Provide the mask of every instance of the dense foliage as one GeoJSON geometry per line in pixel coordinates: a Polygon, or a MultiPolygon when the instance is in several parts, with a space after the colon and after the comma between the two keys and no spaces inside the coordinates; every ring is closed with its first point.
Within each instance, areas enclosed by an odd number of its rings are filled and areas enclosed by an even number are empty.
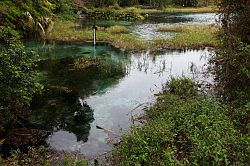
{"type": "Polygon", "coordinates": [[[222,101],[226,103],[232,107],[230,114],[232,119],[239,128],[243,134],[249,135],[249,128],[250,120],[249,122],[250,112],[250,55],[250,27],[249,29],[250,21],[250,2],[243,0],[233,0],[229,1],[225,0],[221,0],[219,5],[220,7],[221,19],[222,27],[221,32],[222,46],[217,52],[213,58],[212,61],[213,68],[212,69],[216,76],[216,85],[217,91],[219,96],[222,96],[222,101]]]}
{"type": "Polygon", "coordinates": [[[0,5],[0,26],[6,26],[11,27],[11,28],[16,30],[25,37],[29,37],[30,38],[36,36],[38,32],[39,27],[38,23],[44,24],[43,23],[45,18],[47,19],[48,18],[59,17],[63,19],[73,19],[74,17],[74,13],[73,9],[72,4],[69,0],[57,1],[59,0],[35,0],[37,1],[29,0],[24,1],[20,0],[1,0],[0,5]]]}
{"type": "Polygon", "coordinates": [[[2,131],[5,127],[9,127],[17,121],[19,116],[23,114],[29,105],[32,99],[32,95],[41,89],[41,85],[37,82],[36,77],[35,65],[37,60],[36,54],[32,52],[26,52],[24,48],[18,39],[18,36],[16,32],[10,28],[5,28],[0,25],[0,39],[1,43],[0,48],[0,84],[0,115],[1,120],[0,127],[2,127],[2,131]]]}
{"type": "Polygon", "coordinates": [[[233,0],[229,1],[225,0],[222,0],[220,4],[221,20],[222,24],[221,35],[222,43],[223,47],[217,53],[213,60],[214,67],[213,69],[217,76],[218,90],[221,95],[228,101],[232,102],[233,101],[239,102],[239,104],[245,104],[250,101],[250,37],[250,2],[243,0],[233,0]]]}

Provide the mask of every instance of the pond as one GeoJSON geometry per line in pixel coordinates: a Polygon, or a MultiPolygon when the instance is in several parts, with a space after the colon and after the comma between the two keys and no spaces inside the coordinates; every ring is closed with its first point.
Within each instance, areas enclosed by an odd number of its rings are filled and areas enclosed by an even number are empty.
{"type": "Polygon", "coordinates": [[[122,52],[108,45],[98,45],[94,48],[91,44],[83,43],[74,43],[74,44],[58,42],[53,42],[44,44],[29,42],[27,46],[38,51],[42,59],[39,65],[39,69],[43,76],[47,88],[42,96],[37,96],[33,102],[34,113],[30,120],[38,127],[51,131],[51,135],[46,140],[47,144],[57,150],[62,150],[68,152],[77,152],[91,158],[98,156],[112,149],[112,144],[107,143],[110,138],[110,134],[97,128],[96,126],[102,127],[114,133],[115,137],[119,137],[123,133],[129,132],[129,127],[132,123],[131,118],[140,116],[144,109],[155,102],[155,94],[161,91],[163,86],[171,76],[181,76],[183,75],[197,79],[203,79],[202,72],[206,70],[206,65],[210,52],[208,49],[200,50],[189,50],[183,51],[175,50],[158,53],[153,54],[149,52],[137,53],[128,53],[122,52]],[[75,120],[74,113],[77,111],[81,112],[81,118],[75,120]]]}
{"type": "Polygon", "coordinates": [[[170,14],[172,15],[166,14],[151,14],[151,15],[148,20],[147,20],[143,23],[138,23],[134,24],[131,28],[131,32],[140,38],[146,40],[151,40],[159,38],[168,38],[173,36],[177,33],[169,32],[160,32],[157,30],[161,27],[170,26],[174,26],[182,24],[186,25],[195,24],[215,24],[218,17],[215,13],[179,13],[175,14],[170,14]]]}
{"type": "Polygon", "coordinates": [[[147,40],[152,40],[158,38],[162,38],[171,37],[175,35],[175,33],[171,32],[159,32],[157,31],[159,27],[168,26],[173,26],[181,24],[215,24],[218,19],[218,15],[215,13],[151,13],[148,18],[144,21],[131,22],[127,21],[116,21],[112,20],[108,21],[106,20],[88,21],[84,20],[80,21],[83,27],[90,26],[94,24],[101,27],[108,27],[116,25],[126,26],[129,29],[130,33],[131,33],[142,39],[147,40]]]}

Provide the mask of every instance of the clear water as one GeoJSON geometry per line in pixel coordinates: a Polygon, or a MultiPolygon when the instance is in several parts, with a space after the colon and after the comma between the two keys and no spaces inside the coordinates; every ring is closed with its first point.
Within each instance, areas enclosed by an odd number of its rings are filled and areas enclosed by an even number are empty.
{"type": "Polygon", "coordinates": [[[201,72],[205,70],[209,51],[207,50],[169,51],[152,55],[148,52],[140,53],[125,53],[107,45],[98,45],[95,49],[90,45],[82,43],[74,44],[52,42],[43,46],[38,43],[28,43],[29,48],[35,49],[39,51],[43,60],[40,62],[39,69],[44,75],[45,81],[49,86],[47,93],[43,96],[37,97],[33,105],[35,112],[31,119],[33,123],[42,128],[51,131],[51,135],[47,138],[46,142],[53,148],[69,152],[77,152],[83,154],[91,159],[112,149],[112,145],[107,143],[110,137],[107,133],[102,130],[96,128],[96,125],[112,130],[120,137],[121,133],[129,131],[129,127],[132,123],[131,116],[138,116],[143,112],[143,108],[155,102],[155,94],[161,91],[162,87],[171,76],[179,76],[184,75],[202,79],[201,72]],[[83,70],[73,70],[75,59],[99,60],[106,65],[96,66],[91,66],[83,70]],[[76,121],[73,116],[77,110],[84,114],[84,118],[76,121]],[[191,70],[191,66],[195,66],[196,71],[195,75],[191,70]],[[141,106],[134,110],[133,109],[141,104],[141,106]],[[89,110],[85,108],[92,108],[89,110]]]}

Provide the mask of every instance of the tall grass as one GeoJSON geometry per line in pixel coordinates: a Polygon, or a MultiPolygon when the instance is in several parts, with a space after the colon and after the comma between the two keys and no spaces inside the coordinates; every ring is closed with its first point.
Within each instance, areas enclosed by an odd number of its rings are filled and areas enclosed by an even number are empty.
{"type": "Polygon", "coordinates": [[[216,47],[220,44],[217,38],[218,29],[219,29],[217,25],[177,25],[179,26],[167,27],[161,27],[160,26],[159,31],[170,32],[180,32],[182,33],[177,33],[173,38],[167,39],[158,39],[154,40],[155,47],[172,48],[195,48],[212,47],[216,47]]]}

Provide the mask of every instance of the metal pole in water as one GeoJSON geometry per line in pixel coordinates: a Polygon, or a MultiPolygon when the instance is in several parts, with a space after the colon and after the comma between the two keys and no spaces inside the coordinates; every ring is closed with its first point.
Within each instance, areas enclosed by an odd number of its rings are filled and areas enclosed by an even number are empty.
{"type": "Polygon", "coordinates": [[[96,32],[97,28],[95,24],[94,24],[92,28],[93,30],[93,43],[95,47],[96,44],[96,32]]]}

